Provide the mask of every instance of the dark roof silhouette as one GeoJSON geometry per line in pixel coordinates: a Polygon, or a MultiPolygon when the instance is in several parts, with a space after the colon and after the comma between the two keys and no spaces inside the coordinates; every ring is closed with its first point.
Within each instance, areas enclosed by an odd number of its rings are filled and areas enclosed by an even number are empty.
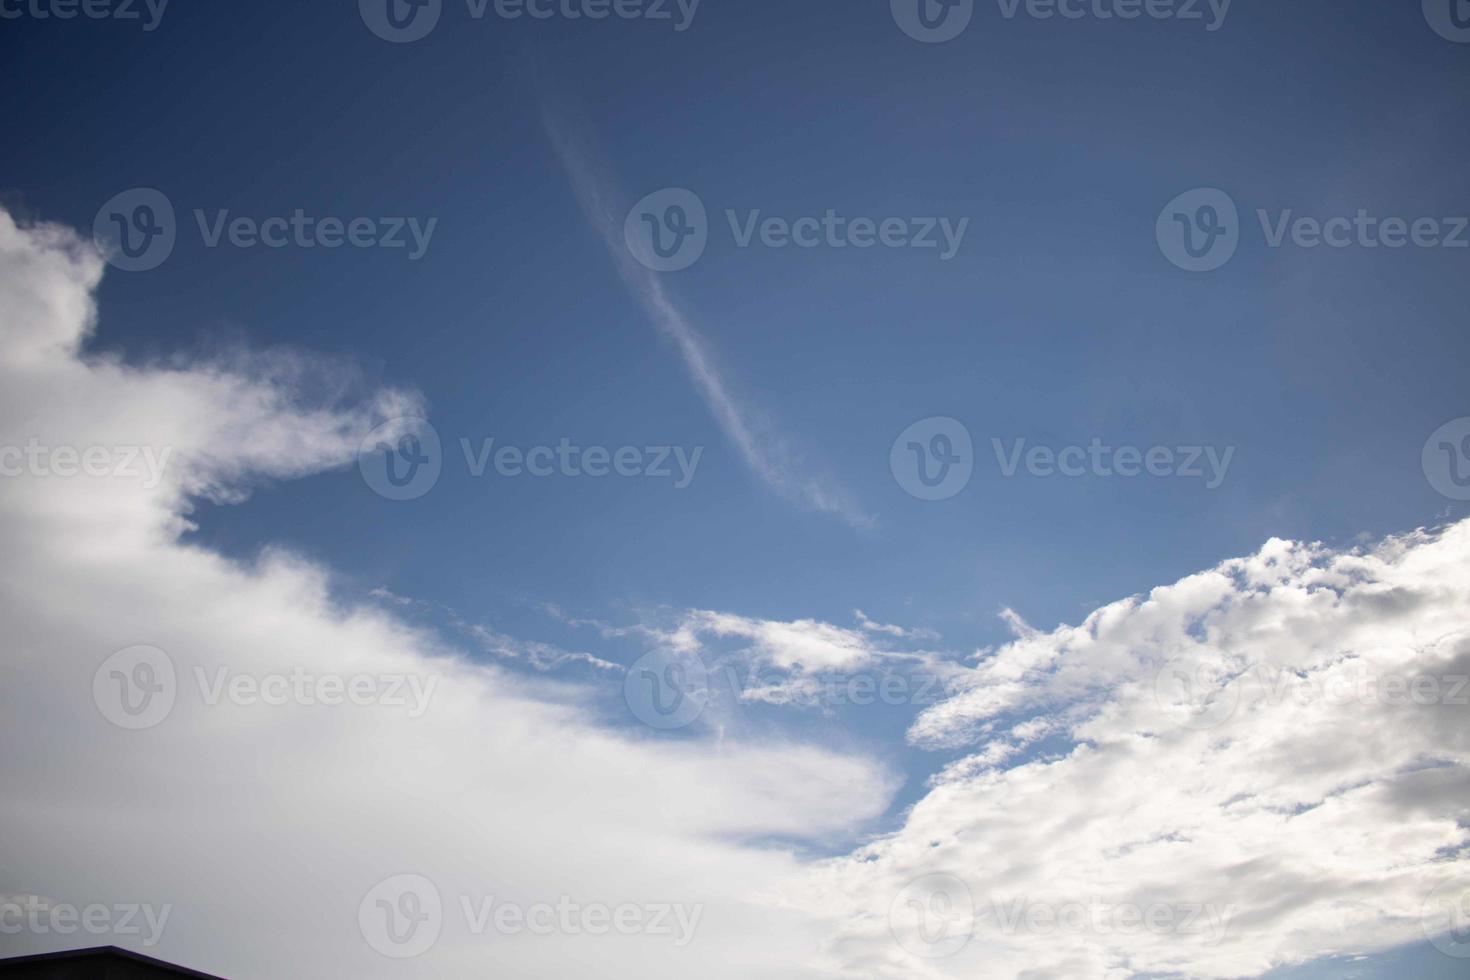
{"type": "Polygon", "coordinates": [[[184,968],[118,947],[108,946],[77,950],[24,956],[0,960],[0,978],[7,980],[176,980],[180,978],[194,978],[198,980],[224,980],[216,976],[184,968]]]}

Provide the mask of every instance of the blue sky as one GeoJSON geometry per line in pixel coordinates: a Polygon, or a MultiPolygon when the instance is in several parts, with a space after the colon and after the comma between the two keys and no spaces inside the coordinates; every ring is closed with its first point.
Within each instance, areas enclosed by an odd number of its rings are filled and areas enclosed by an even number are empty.
{"type": "Polygon", "coordinates": [[[18,131],[40,133],[6,154],[7,189],[23,208],[83,227],[111,194],[135,185],[162,187],[182,212],[396,214],[439,218],[429,254],[208,250],[190,233],[161,270],[104,284],[110,328],[98,342],[139,357],[231,334],[351,356],[372,378],[421,389],[445,438],[706,445],[700,480],[678,496],[634,487],[443,480],[429,507],[393,506],[352,490],[350,471],[287,487],[211,517],[210,528],[241,549],[284,521],[311,532],[301,541],[407,591],[474,608],[516,590],[571,606],[671,602],[840,618],[851,605],[920,617],[960,643],[994,638],[1001,604],[1046,625],[1252,547],[1271,534],[1341,541],[1431,521],[1443,505],[1415,464],[1423,437],[1458,411],[1457,254],[1270,251],[1253,241],[1218,275],[1190,277],[1161,260],[1151,229],[1162,203],[1192,186],[1225,186],[1247,207],[1451,215],[1463,192],[1454,167],[1466,135],[1452,124],[1465,52],[1426,32],[1421,18],[1369,5],[1234,10],[1227,29],[997,20],[943,47],[899,43],[890,20],[817,5],[776,13],[709,6],[683,35],[649,24],[461,22],[411,46],[389,46],[329,9],[211,18],[180,9],[154,35],[121,34],[116,24],[35,25],[11,44],[14,70],[38,82],[6,108],[18,131]],[[737,249],[721,234],[701,264],[671,280],[738,386],[878,518],[866,535],[786,505],[746,473],[582,218],[541,127],[541,105],[551,84],[579,103],[628,188],[694,187],[714,210],[971,217],[965,248],[948,264],[925,252],[737,249]],[[886,463],[891,440],[911,422],[938,414],[960,418],[984,447],[991,439],[1236,445],[1231,477],[1216,492],[1170,482],[1002,481],[990,465],[958,500],[919,507],[894,484],[886,463]],[[92,99],[93,78],[60,69],[57,44],[100,68],[111,95],[92,99]],[[394,528],[391,554],[359,533],[365,521],[394,528]]]}
{"type": "MultiPolygon", "coordinates": [[[[476,18],[447,0],[437,27],[420,41],[388,44],[346,3],[169,6],[153,31],[135,22],[21,18],[0,22],[6,148],[0,155],[0,201],[13,215],[87,230],[110,197],[139,186],[159,189],[177,211],[177,246],[156,269],[107,272],[96,292],[102,321],[90,347],[138,366],[276,348],[325,357],[299,379],[308,399],[388,387],[418,392],[443,446],[441,478],[423,497],[395,502],[372,492],[355,464],[249,478],[244,499],[198,503],[188,540],[240,560],[280,546],[332,569],[334,596],[388,607],[460,644],[471,626],[628,666],[646,650],[636,627],[676,624],[687,610],[855,628],[854,610],[911,632],[899,645],[952,663],[1016,637],[1003,609],[1043,633],[1281,538],[1344,549],[1467,516],[1428,479],[1420,457],[1431,432],[1466,414],[1468,249],[1270,246],[1258,216],[1445,218],[1470,213],[1464,171],[1470,47],[1435,34],[1417,3],[1236,1],[1215,31],[1204,21],[1035,18],[979,2],[967,31],[940,45],[905,37],[885,2],[704,0],[682,32],[671,21],[476,18]],[[211,216],[395,216],[436,223],[424,249],[208,247],[194,211],[211,216]],[[700,448],[692,479],[473,476],[460,444],[700,448]],[[957,249],[740,247],[725,212],[793,220],[833,211],[846,218],[968,221],[957,249]],[[1027,445],[1232,450],[1223,478],[1005,475],[994,446],[1027,445]],[[709,246],[689,269],[652,274],[617,252],[628,207],[663,188],[688,188],[707,207],[709,246]],[[1221,269],[1192,273],[1173,264],[1155,235],[1162,208],[1193,188],[1220,188],[1239,209],[1239,250],[1221,269]],[[948,500],[917,500],[889,466],[898,434],[936,416],[958,420],[973,440],[973,477],[948,500]],[[770,475],[752,462],[678,345],[678,328],[695,338],[770,475]],[[681,327],[661,330],[638,283],[663,289],[681,327]],[[579,183],[608,195],[612,236],[578,200],[579,183]],[[779,484],[788,479],[845,500],[830,510],[779,484]]],[[[905,742],[913,705],[822,713],[747,705],[721,723],[752,738],[791,738],[880,758],[902,781],[872,821],[800,848],[832,855],[901,824],[935,772],[974,750],[905,742]]],[[[1461,964],[1422,943],[1348,968],[1333,963],[1269,976],[1453,976],[1461,964]]],[[[642,731],[612,687],[601,687],[597,715],[614,730],[642,731]]],[[[526,678],[594,684],[601,668],[573,662],[526,678]]],[[[1020,761],[1073,744],[1031,744],[1020,761]]]]}

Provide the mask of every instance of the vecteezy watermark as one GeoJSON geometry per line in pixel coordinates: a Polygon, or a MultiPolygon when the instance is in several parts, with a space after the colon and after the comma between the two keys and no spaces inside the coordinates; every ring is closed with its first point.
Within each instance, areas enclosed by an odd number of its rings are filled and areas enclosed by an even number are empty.
{"type": "Polygon", "coordinates": [[[895,22],[903,32],[913,39],[927,43],[942,43],[958,37],[969,25],[973,17],[975,0],[890,0],[891,12],[895,22]]]}
{"type": "Polygon", "coordinates": [[[1447,422],[1433,433],[1425,443],[1421,457],[1423,471],[1430,485],[1441,495],[1453,500],[1462,501],[1470,500],[1470,416],[1447,422]]]}
{"type": "Polygon", "coordinates": [[[1203,656],[1188,657],[1180,656],[1167,661],[1154,677],[1154,697],[1157,704],[1175,725],[1194,731],[1205,731],[1216,727],[1232,718],[1241,700],[1241,691],[1226,663],[1216,658],[1203,656]]]}
{"type": "MultiPolygon", "coordinates": [[[[419,719],[428,709],[439,679],[435,676],[424,677],[408,673],[315,673],[298,666],[283,672],[247,673],[222,665],[209,670],[196,665],[191,672],[201,702],[210,708],[225,704],[241,707],[325,706],[384,707],[404,711],[409,718],[419,719]]],[[[141,645],[120,650],[104,660],[94,673],[92,687],[94,702],[105,719],[119,727],[131,730],[151,729],[167,719],[175,707],[181,688],[173,659],[156,647],[141,645]]]]}
{"type": "Polygon", "coordinates": [[[143,489],[155,489],[162,481],[172,451],[172,447],[134,446],[73,445],[52,446],[41,443],[39,439],[31,437],[24,446],[0,446],[0,477],[71,478],[81,476],[93,478],[141,478],[143,489]]]}
{"type": "MultiPolygon", "coordinates": [[[[458,440],[469,477],[482,478],[492,471],[501,478],[642,478],[669,480],[675,490],[684,490],[693,482],[705,448],[663,445],[609,447],[580,445],[565,436],[554,445],[519,446],[500,444],[491,436],[474,441],[464,437],[458,440]]],[[[386,421],[366,436],[359,447],[359,469],[366,484],[383,498],[400,501],[421,498],[436,486],[444,465],[442,444],[435,428],[423,418],[411,417],[386,421]]]]}
{"type": "MultiPolygon", "coordinates": [[[[1470,217],[1457,216],[1384,217],[1360,207],[1354,214],[1319,217],[1296,215],[1294,208],[1273,212],[1258,208],[1256,215],[1266,247],[1273,249],[1292,247],[1310,250],[1325,247],[1333,249],[1470,248],[1470,217]]],[[[1222,267],[1235,255],[1244,233],[1236,202],[1226,193],[1216,188],[1201,188],[1181,194],[1166,205],[1156,221],[1156,237],[1161,251],[1174,265],[1191,272],[1208,272],[1222,267]]]]}
{"type": "Polygon", "coordinates": [[[728,664],[715,674],[724,679],[737,702],[747,703],[754,702],[802,708],[833,709],[845,707],[892,706],[924,706],[936,704],[949,695],[944,677],[925,671],[908,673],[873,671],[822,671],[810,674],[781,671],[767,666],[751,666],[743,672],[728,664]]]}
{"type": "MultiPolygon", "coordinates": [[[[849,217],[829,208],[821,215],[789,217],[764,215],[758,208],[742,212],[728,208],[724,213],[735,247],[742,249],[758,246],[771,249],[867,249],[875,247],[938,250],[941,262],[953,259],[961,247],[971,219],[939,217],[849,217]]],[[[624,224],[624,240],[634,259],[651,270],[662,272],[680,271],[696,263],[706,251],[711,232],[707,209],[697,194],[685,188],[665,188],[645,196],[629,211],[624,224]]]]}
{"type": "Polygon", "coordinates": [[[1095,437],[1086,446],[1074,445],[1057,448],[1039,445],[1027,448],[1027,439],[1015,439],[1008,447],[1001,439],[991,438],[992,447],[1002,476],[1014,477],[1024,464],[1025,472],[1034,477],[1062,476],[1068,478],[1090,477],[1131,479],[1142,476],[1202,480],[1206,490],[1215,490],[1224,482],[1235,453],[1235,447],[1191,446],[1112,446],[1095,437]]]}
{"type": "Polygon", "coordinates": [[[143,32],[152,32],[158,28],[170,0],[0,0],[0,20],[30,19],[35,20],[72,20],[79,16],[92,20],[111,20],[123,22],[140,22],[143,32]]]}
{"type": "Polygon", "coordinates": [[[1200,188],[1177,196],[1164,207],[1156,222],[1156,238],[1163,254],[1177,267],[1193,272],[1211,271],[1222,266],[1232,258],[1239,246],[1241,235],[1238,209],[1228,194],[1216,188],[1200,188]]]}
{"type": "MultiPolygon", "coordinates": [[[[298,207],[286,215],[261,218],[233,214],[229,209],[193,210],[193,218],[204,247],[212,249],[226,246],[241,249],[265,248],[279,250],[288,248],[333,250],[344,247],[406,250],[408,261],[416,261],[426,254],[439,219],[410,217],[317,217],[298,207]]],[[[124,271],[147,271],[158,267],[170,257],[177,243],[179,229],[173,204],[161,191],[151,188],[134,188],[115,195],[98,210],[93,226],[94,242],[110,264],[124,271]]]]}
{"type": "Polygon", "coordinates": [[[428,421],[419,417],[404,417],[386,421],[373,429],[360,443],[358,457],[359,471],[366,485],[378,495],[390,500],[401,501],[416,499],[425,495],[437,484],[443,469],[442,443],[436,430],[428,421]]]}
{"type": "MultiPolygon", "coordinates": [[[[1142,18],[1202,24],[1207,32],[1215,32],[1222,28],[1234,0],[995,0],[1000,14],[1008,22],[1023,16],[1036,20],[1136,20],[1142,18]]],[[[973,17],[976,0],[890,0],[891,13],[896,23],[904,33],[915,40],[927,43],[941,43],[954,39],[966,30],[973,17]]]]}
{"type": "Polygon", "coordinates": [[[954,497],[968,485],[973,473],[975,462],[972,438],[967,428],[960,421],[947,417],[931,417],[914,423],[902,431],[892,444],[890,451],[890,470],[899,486],[912,496],[925,501],[938,501],[954,497]]]}
{"type": "Polygon", "coordinates": [[[177,677],[173,661],[164,651],[152,646],[139,645],[120,650],[108,657],[95,671],[93,679],[93,699],[99,710],[108,721],[121,728],[135,730],[151,728],[162,722],[172,711],[177,695],[177,677]]]}
{"type": "Polygon", "coordinates": [[[161,191],[151,188],[134,188],[119,193],[102,205],[94,218],[93,233],[95,244],[108,263],[122,271],[146,271],[161,265],[171,255],[177,241],[177,224],[173,204],[161,191]]]}
{"type": "MultiPolygon", "coordinates": [[[[468,936],[603,936],[607,935],[664,937],[676,948],[683,948],[693,941],[704,911],[703,904],[656,902],[586,902],[562,894],[553,900],[526,903],[505,901],[493,895],[459,894],[454,904],[462,919],[462,929],[468,936]]],[[[361,934],[370,947],[386,957],[402,959],[421,955],[436,945],[447,924],[443,898],[434,882],[421,874],[399,874],[385,879],[369,889],[359,904],[358,919],[361,934]]]]}
{"type": "Polygon", "coordinates": [[[1421,922],[1425,935],[1440,952],[1454,959],[1470,959],[1470,871],[1457,877],[1441,883],[1431,891],[1424,904],[1421,922]]]}
{"type": "Polygon", "coordinates": [[[624,680],[624,699],[633,715],[645,724],[657,730],[668,731],[685,727],[698,719],[710,702],[711,692],[708,670],[699,655],[660,647],[645,654],[629,667],[624,680]]]}
{"type": "Polygon", "coordinates": [[[877,706],[923,706],[936,704],[953,693],[943,675],[923,670],[904,672],[880,666],[868,671],[812,671],[779,669],[772,664],[727,664],[710,667],[696,652],[658,648],[643,655],[627,671],[624,680],[624,698],[633,715],[648,726],[665,732],[685,727],[697,720],[713,701],[727,699],[735,705],[761,704],[794,708],[828,710],[877,706]]]}
{"type": "MultiPolygon", "coordinates": [[[[674,31],[682,33],[692,25],[701,0],[465,0],[466,11],[470,19],[481,22],[490,13],[503,20],[585,20],[600,21],[610,18],[672,24],[674,31]]],[[[427,37],[438,24],[443,13],[444,0],[359,0],[359,12],[364,23],[372,33],[384,40],[395,43],[410,43],[427,37]]]]}
{"type": "MultiPolygon", "coordinates": [[[[1235,454],[1235,448],[1197,445],[1114,446],[1095,436],[1088,443],[1062,446],[1028,445],[1026,438],[1004,439],[992,437],[990,441],[999,474],[1008,479],[1023,471],[1031,477],[1098,478],[1171,478],[1199,480],[1208,491],[1222,486],[1235,454]]],[[[910,495],[923,500],[945,500],[964,490],[973,475],[975,458],[970,431],[959,421],[946,417],[924,419],[903,430],[890,448],[890,469],[897,483],[910,495]]]]}
{"type": "Polygon", "coordinates": [[[398,874],[380,881],[365,893],[358,906],[358,923],[361,934],[370,947],[384,956],[401,959],[417,957],[435,946],[443,928],[443,903],[438,888],[425,876],[414,874],[398,874]]]}
{"type": "Polygon", "coordinates": [[[1296,671],[1260,663],[1246,668],[1225,658],[1210,655],[1171,658],[1155,676],[1154,693],[1157,702],[1175,724],[1196,731],[1213,729],[1231,719],[1247,697],[1254,710],[1289,704],[1297,705],[1420,707],[1470,705],[1470,675],[1421,673],[1390,671],[1376,672],[1362,666],[1340,665],[1328,670],[1296,671]]]}
{"type": "Polygon", "coordinates": [[[912,955],[927,959],[943,959],[954,955],[966,946],[974,934],[976,913],[972,894],[966,882],[949,873],[931,873],[911,881],[891,901],[888,916],[890,932],[899,946],[912,955]]]}
{"type": "Polygon", "coordinates": [[[160,941],[173,908],[172,904],[128,903],[91,903],[79,906],[68,902],[59,902],[37,895],[0,896],[0,935],[71,936],[80,931],[94,937],[116,937],[138,942],[145,947],[153,947],[160,941]]]}
{"type": "Polygon", "coordinates": [[[1425,17],[1431,28],[1439,35],[1447,40],[1458,43],[1470,43],[1470,4],[1463,0],[1423,0],[1422,4],[1425,17]]]}
{"type": "Polygon", "coordinates": [[[1197,937],[1203,945],[1217,945],[1224,940],[1238,907],[1234,905],[1159,902],[1147,903],[1109,901],[1096,898],[1057,902],[1032,901],[1024,898],[1006,900],[993,897],[990,902],[995,921],[1001,932],[1010,935],[1022,932],[1043,936],[1066,935],[1139,935],[1197,937]]]}
{"type": "Polygon", "coordinates": [[[540,445],[525,449],[511,445],[496,446],[494,438],[481,439],[476,446],[468,439],[461,439],[460,444],[471,477],[482,477],[491,464],[498,475],[508,478],[590,477],[595,479],[611,477],[671,479],[674,490],[684,490],[692,483],[703,453],[702,446],[622,446],[615,449],[601,446],[580,446],[563,436],[555,446],[540,445]]]}

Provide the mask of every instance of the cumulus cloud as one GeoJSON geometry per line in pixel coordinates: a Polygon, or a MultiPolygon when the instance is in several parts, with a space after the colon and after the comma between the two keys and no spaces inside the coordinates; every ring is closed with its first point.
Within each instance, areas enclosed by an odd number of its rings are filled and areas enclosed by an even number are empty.
{"type": "MultiPolygon", "coordinates": [[[[234,499],[259,482],[346,465],[372,426],[417,404],[411,395],[387,391],[358,402],[323,400],[294,386],[304,368],[281,356],[138,367],[86,353],[101,265],[88,246],[55,226],[20,227],[0,212],[0,447],[34,448],[0,484],[0,617],[6,624],[0,704],[0,894],[45,896],[52,904],[171,907],[156,954],[234,977],[572,975],[628,976],[803,976],[814,920],[761,898],[800,868],[791,851],[755,840],[843,837],[884,809],[892,779],[875,762],[789,743],[707,745],[636,737],[597,727],[575,701],[546,701],[516,675],[476,660],[380,604],[344,606],[334,600],[329,571],[277,549],[246,565],[181,540],[193,498],[234,499]],[[480,909],[489,895],[499,902],[702,906],[694,941],[678,949],[658,934],[473,935],[458,900],[480,909]],[[442,935],[411,962],[380,956],[360,930],[359,909],[378,882],[407,872],[432,882],[443,901],[442,935]],[[143,445],[172,451],[156,485],[121,456],[143,445]],[[392,683],[433,697],[418,715],[387,694],[392,683]],[[172,705],[160,720],[126,714],[168,703],[141,694],[167,687],[172,705]]],[[[5,918],[7,952],[98,943],[99,936],[11,930],[5,918]]],[[[137,945],[125,934],[99,939],[137,945]]]]}
{"type": "Polygon", "coordinates": [[[812,907],[849,906],[828,949],[833,967],[874,976],[991,977],[1242,977],[1325,955],[1369,952],[1424,938],[1433,928],[1434,896],[1470,891],[1470,523],[1392,538],[1371,549],[1348,551],[1273,539],[1257,553],[1097,610],[1080,625],[1039,632],[1009,613],[1017,639],[981,657],[958,694],[920,713],[909,740],[929,748],[969,747],[968,754],[944,768],[898,832],[812,872],[812,907]]]}

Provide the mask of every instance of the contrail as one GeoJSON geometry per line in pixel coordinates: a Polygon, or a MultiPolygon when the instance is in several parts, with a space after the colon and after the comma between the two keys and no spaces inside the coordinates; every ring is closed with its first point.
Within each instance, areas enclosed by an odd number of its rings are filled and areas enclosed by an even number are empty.
{"type": "Polygon", "coordinates": [[[706,341],[671,297],[658,274],[638,263],[624,244],[622,229],[628,207],[613,175],[601,162],[586,124],[576,125],[543,105],[542,121],[580,204],[589,221],[602,236],[625,284],[659,329],[676,344],[692,380],[728,438],[734,443],[746,463],[764,482],[782,496],[821,512],[834,514],[856,527],[872,527],[875,523],[846,492],[799,471],[786,442],[768,432],[755,432],[747,411],[733,398],[713,360],[706,341]]]}

